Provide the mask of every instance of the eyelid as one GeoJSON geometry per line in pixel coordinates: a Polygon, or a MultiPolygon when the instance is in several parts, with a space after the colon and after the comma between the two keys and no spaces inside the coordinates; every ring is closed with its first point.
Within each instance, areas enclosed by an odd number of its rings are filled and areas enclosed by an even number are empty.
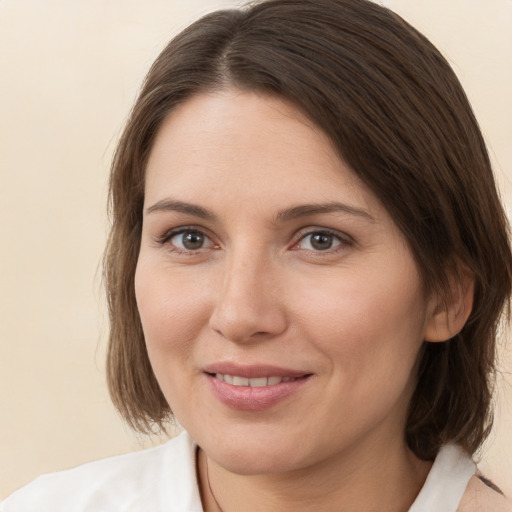
{"type": "Polygon", "coordinates": [[[214,247],[218,247],[213,238],[206,229],[197,226],[191,225],[181,226],[172,228],[166,231],[161,235],[156,237],[156,242],[160,245],[165,245],[169,244],[172,238],[180,234],[188,232],[197,233],[202,235],[212,243],[209,246],[195,250],[189,250],[183,249],[178,247],[173,244],[170,244],[174,248],[173,251],[183,253],[195,253],[203,249],[214,247]]]}
{"type": "Polygon", "coordinates": [[[327,254],[342,250],[348,247],[355,245],[355,240],[348,234],[334,229],[317,226],[310,227],[301,229],[295,236],[291,249],[294,250],[303,250],[320,254],[323,253],[327,254]],[[326,234],[337,238],[341,243],[332,248],[324,250],[311,250],[298,248],[299,243],[307,237],[315,234],[326,234]]]}
{"type": "MultiPolygon", "coordinates": [[[[335,229],[317,226],[310,226],[299,230],[293,237],[293,241],[290,248],[292,250],[301,250],[317,254],[327,254],[339,251],[355,245],[355,240],[351,236],[344,232],[335,229]],[[341,243],[334,247],[324,250],[315,250],[301,249],[297,246],[307,237],[318,233],[327,234],[338,239],[341,243]]],[[[195,232],[201,234],[211,242],[210,246],[194,250],[184,250],[171,244],[176,252],[192,254],[211,247],[220,248],[219,244],[214,241],[214,238],[207,229],[196,225],[182,225],[167,230],[161,235],[155,237],[155,241],[160,245],[167,245],[173,237],[185,232],[195,232]]]]}

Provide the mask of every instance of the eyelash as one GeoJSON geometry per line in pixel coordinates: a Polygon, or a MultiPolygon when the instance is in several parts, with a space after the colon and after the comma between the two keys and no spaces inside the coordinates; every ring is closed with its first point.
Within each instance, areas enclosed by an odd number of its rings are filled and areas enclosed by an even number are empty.
{"type": "MultiPolygon", "coordinates": [[[[340,252],[354,245],[354,241],[349,235],[325,228],[311,228],[298,233],[298,240],[292,244],[291,250],[301,250],[299,244],[308,238],[317,235],[322,235],[330,237],[338,241],[334,248],[330,247],[324,250],[304,249],[305,251],[318,256],[331,254],[340,252]]],[[[160,237],[157,238],[157,242],[162,246],[169,245],[172,252],[187,255],[194,255],[199,253],[199,251],[209,247],[201,247],[197,249],[183,249],[169,242],[178,235],[187,233],[201,236],[210,241],[213,248],[219,248],[202,229],[191,226],[186,226],[180,228],[171,230],[165,233],[160,237]]]]}
{"type": "MultiPolygon", "coordinates": [[[[198,253],[203,247],[195,250],[189,249],[183,249],[170,242],[173,238],[181,234],[185,234],[185,233],[197,235],[204,237],[206,239],[211,241],[211,238],[201,229],[195,227],[189,226],[179,228],[168,231],[156,240],[161,246],[169,245],[171,251],[177,253],[187,255],[194,255],[198,253]]],[[[213,247],[217,247],[213,242],[212,243],[213,247]]]]}
{"type": "Polygon", "coordinates": [[[354,240],[349,235],[325,228],[315,228],[311,229],[305,230],[301,233],[300,232],[298,241],[293,244],[292,249],[295,250],[300,250],[299,244],[304,241],[309,237],[313,237],[315,235],[321,235],[331,237],[339,242],[334,247],[330,247],[324,250],[303,249],[316,256],[330,255],[340,252],[354,245],[354,240]]]}

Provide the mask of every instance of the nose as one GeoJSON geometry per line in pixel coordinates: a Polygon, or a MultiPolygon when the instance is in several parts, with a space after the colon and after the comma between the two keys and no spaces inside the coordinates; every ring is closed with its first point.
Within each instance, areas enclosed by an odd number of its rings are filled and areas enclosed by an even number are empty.
{"type": "Polygon", "coordinates": [[[272,261],[263,258],[257,259],[253,256],[248,256],[244,258],[232,258],[226,265],[219,293],[210,318],[210,327],[224,338],[237,343],[248,343],[266,340],[277,336],[285,331],[287,327],[287,320],[282,293],[282,284],[278,278],[279,271],[273,267],[272,261]]]}

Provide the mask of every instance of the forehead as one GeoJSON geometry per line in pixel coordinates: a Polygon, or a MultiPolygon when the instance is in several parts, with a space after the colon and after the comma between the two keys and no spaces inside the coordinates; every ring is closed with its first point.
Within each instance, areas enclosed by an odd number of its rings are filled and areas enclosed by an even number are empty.
{"type": "Polygon", "coordinates": [[[213,203],[228,198],[232,205],[272,203],[281,208],[293,203],[313,202],[348,201],[357,207],[368,209],[374,214],[383,213],[381,204],[338,155],[329,138],[291,103],[277,97],[229,89],[218,92],[196,95],[182,104],[165,119],[160,128],[148,160],[146,180],[146,207],[170,195],[184,201],[213,203]]]}

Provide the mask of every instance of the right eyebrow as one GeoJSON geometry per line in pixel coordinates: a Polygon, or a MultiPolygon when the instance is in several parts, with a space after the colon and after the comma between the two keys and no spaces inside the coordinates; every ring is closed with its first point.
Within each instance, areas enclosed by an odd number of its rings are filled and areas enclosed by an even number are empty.
{"type": "Polygon", "coordinates": [[[154,212],[159,212],[172,211],[192,215],[207,220],[215,220],[216,218],[214,213],[200,206],[185,202],[168,199],[162,199],[146,209],[146,213],[150,214],[154,212]]]}
{"type": "Polygon", "coordinates": [[[372,223],[376,223],[376,219],[366,210],[351,205],[338,202],[331,202],[323,204],[309,204],[299,205],[280,211],[276,217],[275,222],[284,222],[298,218],[303,217],[328,213],[337,212],[342,212],[353,216],[360,217],[372,223]]]}

